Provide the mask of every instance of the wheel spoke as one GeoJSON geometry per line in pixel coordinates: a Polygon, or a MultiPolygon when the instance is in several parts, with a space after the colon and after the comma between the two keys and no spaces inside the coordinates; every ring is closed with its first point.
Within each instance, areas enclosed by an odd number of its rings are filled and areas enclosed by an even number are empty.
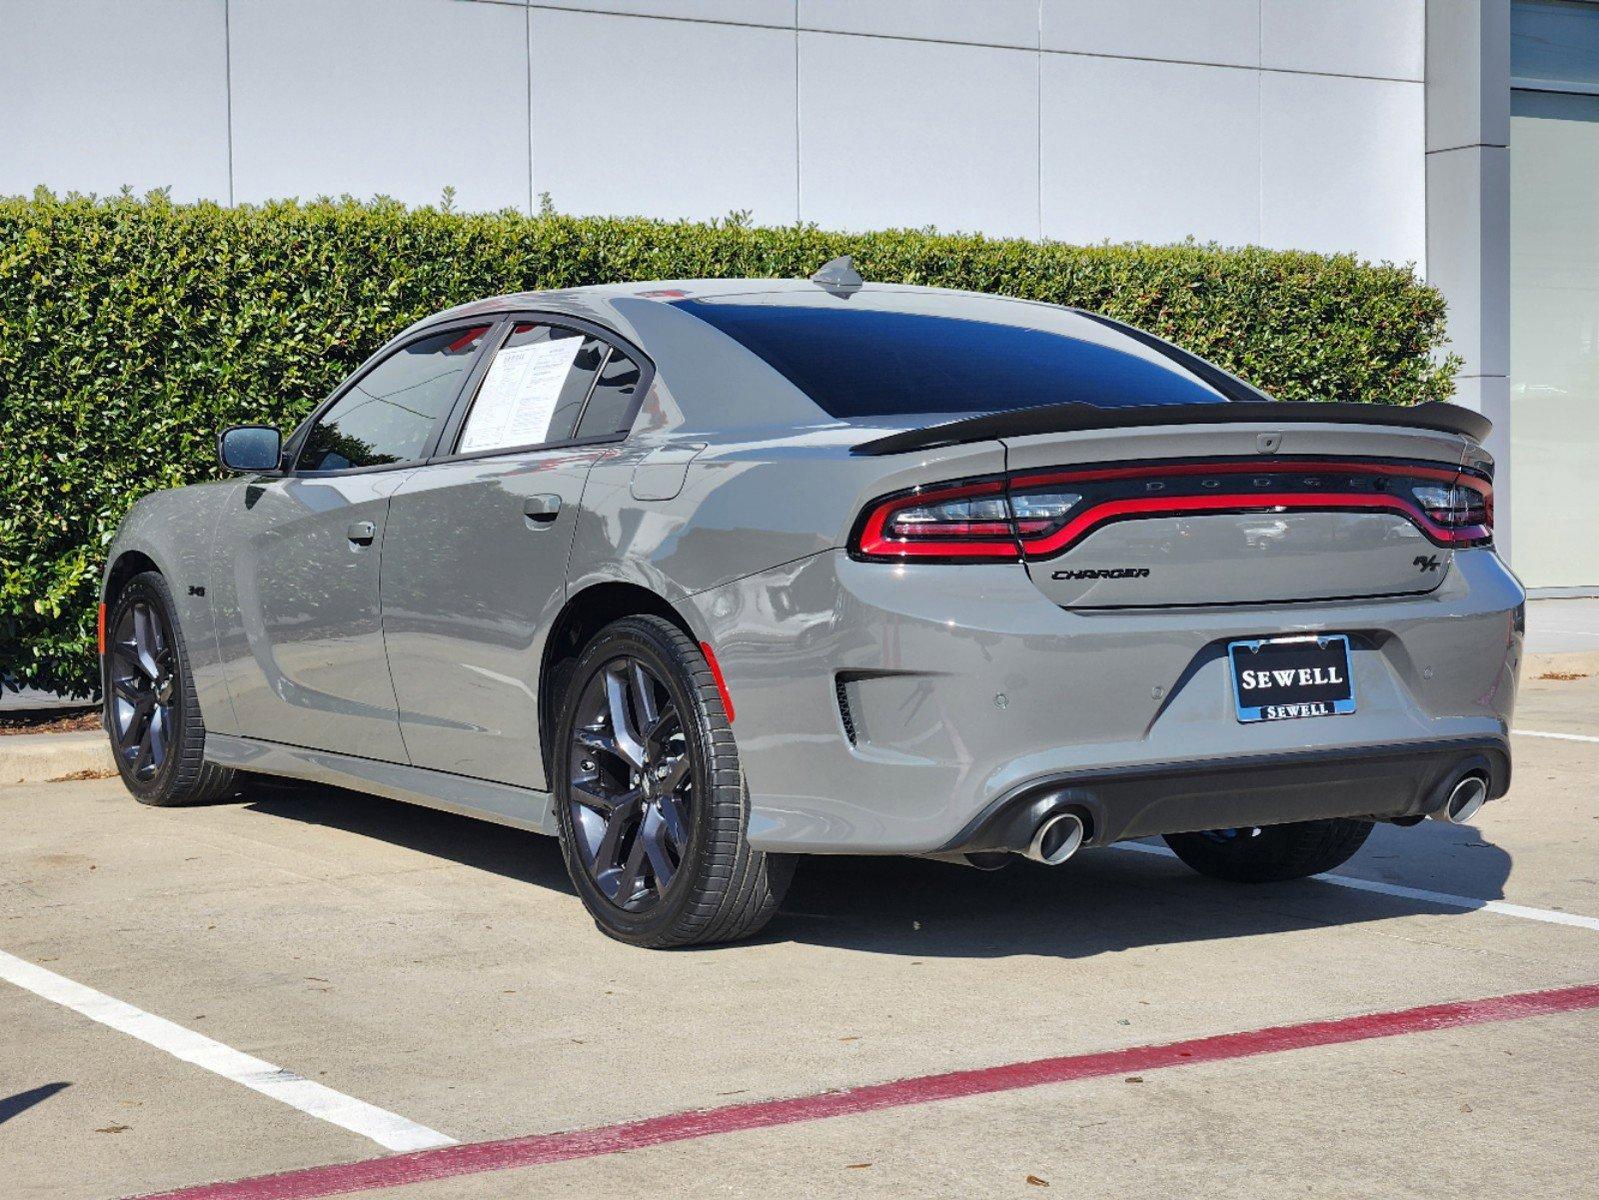
{"type": "Polygon", "coordinates": [[[662,753],[667,739],[678,730],[680,724],[675,707],[669,702],[659,713],[654,721],[644,730],[644,744],[648,755],[653,757],[662,753]]]}
{"type": "Polygon", "coordinates": [[[158,766],[164,761],[167,743],[166,722],[166,711],[164,707],[157,705],[152,710],[149,721],[149,743],[152,766],[158,766]]]}
{"type": "Polygon", "coordinates": [[[604,816],[609,816],[619,805],[637,800],[639,795],[636,790],[613,794],[606,793],[598,782],[573,782],[570,791],[572,799],[585,807],[592,809],[604,816]]]}
{"type": "Polygon", "coordinates": [[[630,671],[634,702],[634,709],[640,727],[647,731],[652,730],[658,721],[658,710],[655,695],[655,685],[653,679],[640,662],[633,660],[630,664],[630,671]]]}
{"type": "Polygon", "coordinates": [[[158,672],[153,672],[151,668],[153,664],[147,662],[140,652],[136,640],[130,639],[116,643],[113,652],[114,660],[152,681],[157,677],[158,672]]]}
{"type": "Polygon", "coordinates": [[[643,847],[654,874],[657,893],[664,892],[675,873],[676,865],[671,858],[665,841],[666,829],[662,812],[653,809],[646,813],[640,829],[638,841],[643,847]]]}
{"type": "Polygon", "coordinates": [[[606,670],[605,675],[605,685],[612,730],[618,753],[628,764],[636,769],[642,768],[645,760],[644,748],[636,732],[628,702],[628,683],[620,670],[606,670]]]}
{"type": "Polygon", "coordinates": [[[605,754],[614,758],[626,760],[614,737],[605,731],[584,727],[580,727],[573,732],[573,739],[576,744],[589,752],[605,754]]]}
{"type": "Polygon", "coordinates": [[[134,624],[134,643],[133,648],[146,675],[153,680],[160,675],[160,668],[156,656],[158,645],[156,630],[157,621],[149,606],[141,603],[136,605],[133,610],[134,624]]]}
{"type": "Polygon", "coordinates": [[[147,712],[142,725],[142,733],[136,746],[134,761],[136,771],[142,773],[151,762],[151,748],[152,744],[151,721],[147,712]]]}
{"type": "Polygon", "coordinates": [[[686,848],[688,833],[682,801],[674,795],[666,794],[660,797],[659,806],[662,824],[666,838],[680,855],[686,848]]]}
{"type": "Polygon", "coordinates": [[[137,753],[146,729],[154,702],[149,696],[142,696],[134,704],[133,710],[129,715],[125,725],[122,729],[118,739],[120,745],[131,756],[137,753]]]}
{"type": "Polygon", "coordinates": [[[137,704],[141,701],[142,696],[135,682],[131,677],[123,676],[113,676],[113,693],[117,697],[133,704],[137,704]]]}
{"type": "Polygon", "coordinates": [[[634,839],[626,860],[615,873],[612,899],[619,905],[626,907],[633,899],[641,884],[641,872],[646,850],[646,844],[641,832],[634,839]]]}
{"type": "Polygon", "coordinates": [[[621,843],[629,823],[636,817],[640,802],[635,798],[631,798],[624,803],[616,804],[608,815],[604,832],[596,849],[592,865],[597,873],[618,866],[621,843]]]}
{"type": "Polygon", "coordinates": [[[668,770],[667,774],[660,779],[660,789],[666,793],[674,793],[688,777],[690,772],[689,756],[685,753],[667,764],[668,770]]]}

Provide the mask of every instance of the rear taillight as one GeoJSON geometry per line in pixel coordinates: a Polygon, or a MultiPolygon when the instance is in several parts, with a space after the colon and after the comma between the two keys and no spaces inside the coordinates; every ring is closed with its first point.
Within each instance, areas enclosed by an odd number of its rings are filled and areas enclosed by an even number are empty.
{"type": "Polygon", "coordinates": [[[1003,480],[989,480],[915,489],[879,499],[869,506],[858,524],[851,550],[859,557],[878,560],[963,561],[1014,561],[1021,557],[1011,524],[1003,480]]]}
{"type": "Polygon", "coordinates": [[[1451,484],[1428,483],[1411,486],[1411,493],[1427,519],[1451,534],[1447,539],[1451,544],[1483,544],[1492,540],[1492,490],[1485,481],[1463,476],[1451,484]]]}
{"type": "Polygon", "coordinates": [[[904,491],[871,502],[861,519],[850,548],[860,557],[882,560],[978,560],[1015,562],[1019,556],[1004,495],[1004,480],[982,480],[976,483],[963,483],[904,491]]]}
{"type": "Polygon", "coordinates": [[[1492,541],[1493,503],[1489,480],[1429,464],[1376,460],[1254,459],[1197,460],[1129,465],[1096,465],[1057,471],[954,481],[886,495],[869,504],[857,523],[849,548],[854,557],[878,561],[1013,561],[1055,557],[1110,522],[1147,517],[1218,515],[1228,513],[1310,511],[1384,511],[1407,518],[1439,546],[1484,546],[1492,541]]]}
{"type": "Polygon", "coordinates": [[[1018,561],[1022,555],[1017,539],[1030,543],[1059,531],[1082,501],[1082,496],[1056,487],[1042,487],[1006,493],[1007,481],[991,479],[918,489],[881,498],[868,507],[850,547],[857,557],[885,561],[1018,561]]]}

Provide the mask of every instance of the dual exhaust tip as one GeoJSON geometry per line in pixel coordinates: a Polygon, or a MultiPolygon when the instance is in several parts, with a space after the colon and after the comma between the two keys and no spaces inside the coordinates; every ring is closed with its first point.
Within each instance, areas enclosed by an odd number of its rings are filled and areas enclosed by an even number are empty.
{"type": "Polygon", "coordinates": [[[1046,865],[1059,865],[1073,856],[1085,841],[1086,829],[1083,821],[1075,812],[1063,811],[1048,815],[1036,828],[1024,852],[1025,857],[1046,865]]]}
{"type": "MultiPolygon", "coordinates": [[[[1050,814],[1038,824],[1023,854],[1029,859],[1047,865],[1059,865],[1071,858],[1083,845],[1087,832],[1084,822],[1075,812],[1067,810],[1050,814]]],[[[1435,819],[1452,824],[1461,824],[1471,821],[1489,797],[1489,784],[1486,775],[1473,771],[1459,778],[1449,791],[1444,804],[1430,815],[1435,819]]]]}
{"type": "Polygon", "coordinates": [[[1451,824],[1459,824],[1467,822],[1477,813],[1488,798],[1488,781],[1482,774],[1473,772],[1464,776],[1456,782],[1449,792],[1445,802],[1441,807],[1430,814],[1432,818],[1451,824]]]}
{"type": "MultiPolygon", "coordinates": [[[[1060,865],[1072,857],[1084,844],[1087,832],[1083,819],[1073,811],[1065,810],[1052,813],[1042,819],[1035,829],[1023,853],[1026,858],[1047,865],[1060,865]]],[[[1435,819],[1454,824],[1461,824],[1469,821],[1488,799],[1489,785],[1486,776],[1479,772],[1471,772],[1458,779],[1449,791],[1444,804],[1430,815],[1435,819]]]]}

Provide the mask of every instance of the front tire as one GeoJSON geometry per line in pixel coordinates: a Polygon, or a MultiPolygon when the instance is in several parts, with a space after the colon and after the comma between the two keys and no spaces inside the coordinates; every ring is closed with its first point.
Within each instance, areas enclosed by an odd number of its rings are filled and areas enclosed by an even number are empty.
{"type": "Polygon", "coordinates": [[[740,940],[758,932],[776,911],[792,875],[792,858],[755,851],[746,841],[747,798],[733,736],[712,674],[700,648],[675,625],[656,616],[635,616],[606,625],[584,649],[563,690],[553,758],[553,789],[563,856],[577,892],[601,931],[632,945],[659,948],[740,940]]]}
{"type": "Polygon", "coordinates": [[[171,594],[163,575],[152,571],[135,575],[115,598],[107,614],[107,643],[103,669],[104,719],[117,767],[125,786],[140,803],[156,806],[177,806],[209,802],[232,792],[236,782],[234,770],[204,760],[205,729],[192,680],[190,661],[171,594]]]}
{"type": "Polygon", "coordinates": [[[1203,875],[1231,882],[1260,883],[1302,879],[1340,866],[1359,850],[1375,825],[1373,821],[1339,818],[1267,826],[1164,835],[1166,843],[1183,862],[1203,875]]]}

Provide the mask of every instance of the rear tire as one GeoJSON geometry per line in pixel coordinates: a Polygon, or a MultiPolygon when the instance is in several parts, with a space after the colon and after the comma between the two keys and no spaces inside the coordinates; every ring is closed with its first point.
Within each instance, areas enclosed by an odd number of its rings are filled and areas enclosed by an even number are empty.
{"type": "Polygon", "coordinates": [[[1203,875],[1231,882],[1246,883],[1278,882],[1305,878],[1340,866],[1359,850],[1375,825],[1373,821],[1337,818],[1259,827],[1164,835],[1166,843],[1183,862],[1203,875]]]}
{"type": "Polygon", "coordinates": [[[107,614],[107,648],[103,669],[104,718],[118,770],[126,787],[140,803],[156,806],[178,806],[205,803],[231,794],[237,784],[234,770],[204,760],[205,729],[192,679],[190,661],[172,597],[163,575],[152,571],[134,576],[112,602],[107,614]]]}
{"type": "Polygon", "coordinates": [[[586,646],[562,687],[554,747],[552,783],[563,855],[576,890],[601,931],[620,941],[652,949],[741,940],[758,932],[776,911],[792,877],[793,857],[765,854],[750,847],[746,837],[748,801],[736,747],[715,680],[699,647],[674,624],[656,616],[633,616],[609,624],[586,646]]]}

